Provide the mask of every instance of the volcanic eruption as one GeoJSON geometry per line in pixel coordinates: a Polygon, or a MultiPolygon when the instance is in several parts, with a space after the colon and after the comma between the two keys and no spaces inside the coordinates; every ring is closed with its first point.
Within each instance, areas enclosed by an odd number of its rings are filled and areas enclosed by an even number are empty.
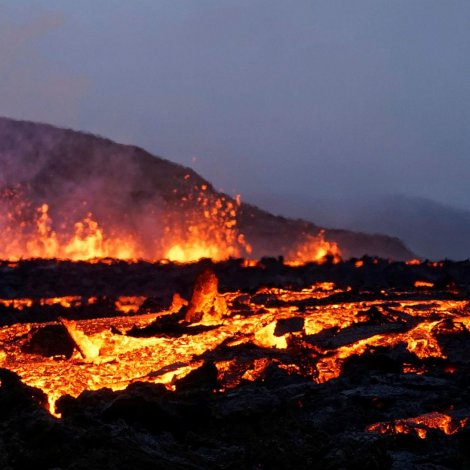
{"type": "Polygon", "coordinates": [[[307,222],[275,216],[217,191],[196,173],[133,147],[119,145],[105,139],[43,125],[1,119],[0,124],[1,203],[0,288],[0,411],[4,425],[0,431],[3,468],[195,468],[370,468],[464,468],[468,464],[470,348],[469,263],[419,261],[398,239],[321,228],[307,222]]]}
{"type": "Polygon", "coordinates": [[[323,229],[311,223],[274,216],[241,201],[239,196],[233,197],[215,191],[211,184],[189,169],[151,155],[136,147],[121,145],[102,138],[50,126],[1,118],[0,123],[0,222],[2,229],[1,258],[20,259],[38,257],[80,260],[107,257],[122,259],[193,261],[204,257],[219,260],[240,257],[284,256],[292,262],[317,260],[328,254],[346,257],[367,255],[404,260],[414,256],[399,240],[389,237],[323,229]]]}

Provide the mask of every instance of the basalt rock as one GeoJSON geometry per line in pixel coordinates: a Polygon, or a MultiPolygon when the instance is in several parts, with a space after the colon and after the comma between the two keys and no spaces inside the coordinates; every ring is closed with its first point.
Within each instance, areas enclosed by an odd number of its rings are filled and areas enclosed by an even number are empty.
{"type": "Polygon", "coordinates": [[[56,325],[47,325],[31,332],[28,340],[22,347],[23,351],[30,354],[38,354],[44,356],[57,356],[62,355],[69,359],[72,356],[75,346],[62,324],[56,325]]]}

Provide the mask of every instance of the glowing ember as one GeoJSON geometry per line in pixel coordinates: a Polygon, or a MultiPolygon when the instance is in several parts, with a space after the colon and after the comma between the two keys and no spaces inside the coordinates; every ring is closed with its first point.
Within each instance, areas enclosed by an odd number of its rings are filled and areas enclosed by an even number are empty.
{"type": "Polygon", "coordinates": [[[421,263],[421,261],[420,260],[415,258],[416,259],[413,259],[406,261],[406,264],[409,265],[420,265],[421,263]]]}
{"type": "Polygon", "coordinates": [[[143,303],[147,298],[143,296],[120,296],[115,302],[116,310],[125,314],[136,314],[139,310],[143,303]]]}
{"type": "Polygon", "coordinates": [[[430,288],[434,287],[434,283],[426,281],[416,281],[414,285],[417,288],[430,288]]]}

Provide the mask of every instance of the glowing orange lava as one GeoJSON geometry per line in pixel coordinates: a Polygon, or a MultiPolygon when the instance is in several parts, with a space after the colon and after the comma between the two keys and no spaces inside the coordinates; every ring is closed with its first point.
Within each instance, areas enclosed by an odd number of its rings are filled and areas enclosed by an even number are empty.
{"type": "MultiPolygon", "coordinates": [[[[145,297],[120,297],[114,306],[123,316],[76,321],[59,320],[76,346],[76,353],[69,359],[62,357],[40,357],[23,349],[19,351],[18,341],[24,341],[38,329],[47,328],[46,324],[21,324],[0,328],[0,341],[4,345],[0,358],[0,363],[19,374],[26,383],[40,388],[46,392],[52,405],[59,396],[66,394],[76,396],[85,390],[95,390],[106,386],[119,391],[135,380],[164,383],[170,389],[175,381],[203,364],[201,358],[222,345],[227,349],[251,345],[266,351],[266,355],[240,366],[235,350],[233,360],[222,359],[215,362],[220,376],[226,378],[225,388],[235,386],[242,380],[254,380],[262,375],[275,351],[290,359],[278,366],[290,373],[304,374],[306,366],[315,382],[323,383],[341,375],[345,361],[354,356],[360,356],[375,348],[404,346],[418,361],[432,357],[445,359],[446,355],[439,340],[439,332],[462,331],[470,327],[470,316],[464,315],[466,302],[433,300],[426,304],[427,314],[423,316],[424,301],[401,301],[392,308],[382,306],[382,301],[339,303],[325,303],[329,297],[348,292],[348,288],[339,289],[331,282],[316,283],[305,289],[261,288],[252,295],[236,292],[218,293],[216,277],[209,271],[204,271],[197,279],[192,299],[188,302],[176,293],[169,311],[134,316],[144,301],[145,297]],[[140,328],[178,312],[185,307],[186,313],[178,322],[181,334],[170,337],[163,333],[147,337],[135,337],[124,334],[132,328],[140,328]],[[299,344],[306,355],[300,364],[296,360],[299,344]],[[201,329],[189,336],[185,332],[188,325],[201,329]],[[330,340],[323,344],[316,339],[330,333],[330,340]],[[300,314],[297,304],[307,302],[300,314]],[[399,328],[390,326],[390,321],[396,322],[399,328]],[[309,303],[315,298],[322,304],[309,303]],[[370,323],[370,317],[379,323],[370,323]]],[[[71,296],[35,300],[39,306],[53,305],[65,308],[92,303],[96,300],[71,296]]],[[[0,303],[4,308],[27,309],[33,305],[33,299],[3,299],[0,303]]],[[[448,430],[446,418],[429,420],[426,416],[426,426],[448,430]]],[[[423,374],[425,369],[404,364],[402,373],[423,374]]],[[[375,432],[386,432],[390,427],[378,425],[369,429],[375,432]]],[[[421,436],[425,432],[413,425],[421,436]]],[[[406,423],[405,429],[415,422],[406,423]]]]}
{"type": "Polygon", "coordinates": [[[308,234],[304,236],[304,241],[286,255],[286,264],[293,266],[301,265],[310,262],[324,262],[329,256],[335,264],[341,260],[341,251],[337,243],[325,240],[324,235],[324,231],[321,231],[316,237],[308,234]]]}
{"type": "MultiPolygon", "coordinates": [[[[52,207],[45,201],[36,208],[20,190],[3,191],[0,195],[0,259],[12,261],[36,258],[52,258],[77,261],[105,259],[135,260],[144,259],[149,261],[166,260],[183,263],[197,261],[203,258],[221,261],[231,258],[249,258],[253,248],[239,227],[240,195],[233,198],[215,193],[205,184],[185,187],[184,195],[164,207],[155,222],[159,230],[149,233],[146,229],[144,238],[138,226],[131,228],[117,220],[105,222],[96,217],[92,210],[80,216],[75,216],[56,206],[52,207]]],[[[273,253],[273,257],[284,255],[287,264],[295,266],[311,262],[324,262],[327,258],[337,263],[341,258],[341,250],[336,242],[325,239],[325,234],[322,230],[316,235],[304,234],[288,253],[273,253]]],[[[187,185],[192,180],[189,174],[184,178],[187,185]]]]}
{"type": "Polygon", "coordinates": [[[163,243],[164,258],[178,262],[190,262],[205,258],[216,260],[223,260],[233,257],[242,257],[251,253],[251,247],[237,227],[237,211],[240,204],[240,197],[232,200],[223,196],[215,198],[207,193],[207,186],[203,184],[201,188],[195,187],[194,192],[182,200],[183,205],[193,204],[193,209],[185,212],[186,216],[183,222],[174,220],[170,217],[166,227],[163,243]]]}
{"type": "Polygon", "coordinates": [[[431,412],[423,415],[411,418],[396,420],[392,422],[382,422],[371,425],[367,427],[366,431],[382,434],[410,434],[414,433],[422,439],[426,438],[430,429],[437,429],[447,435],[451,435],[456,433],[462,429],[468,422],[469,418],[453,418],[447,414],[436,412],[431,412]]]}
{"type": "Polygon", "coordinates": [[[52,258],[72,260],[76,261],[109,258],[126,260],[145,259],[152,261],[163,259],[179,262],[192,262],[204,258],[223,260],[233,257],[242,257],[251,253],[251,247],[237,226],[237,213],[240,203],[239,197],[233,200],[224,196],[217,197],[213,194],[208,194],[206,184],[195,188],[193,193],[181,199],[181,207],[175,208],[164,219],[163,235],[153,241],[153,251],[140,240],[139,234],[126,231],[107,230],[90,212],[81,220],[75,221],[71,232],[64,229],[64,224],[55,224],[50,214],[50,206],[45,202],[34,211],[23,201],[18,202],[11,211],[0,215],[0,225],[3,229],[0,236],[0,258],[13,261],[35,258],[52,258]]]}
{"type": "Polygon", "coordinates": [[[100,258],[133,259],[138,252],[134,239],[130,236],[122,236],[114,235],[108,237],[90,213],[82,220],[74,223],[74,231],[69,237],[66,233],[59,234],[52,228],[53,222],[49,214],[49,205],[44,203],[37,210],[34,230],[30,233],[21,231],[25,226],[18,225],[15,232],[15,225],[9,225],[7,233],[2,234],[3,243],[0,249],[0,258],[14,260],[29,258],[52,258],[77,260],[88,260],[100,258]]]}

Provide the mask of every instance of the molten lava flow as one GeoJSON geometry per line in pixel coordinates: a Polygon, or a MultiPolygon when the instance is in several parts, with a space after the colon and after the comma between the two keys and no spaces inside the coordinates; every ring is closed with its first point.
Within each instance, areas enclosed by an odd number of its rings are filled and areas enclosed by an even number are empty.
{"type": "Polygon", "coordinates": [[[431,412],[423,415],[411,418],[396,420],[392,422],[382,422],[370,425],[366,429],[366,431],[382,434],[409,434],[414,433],[418,435],[421,439],[425,439],[430,429],[437,429],[447,435],[451,435],[456,433],[462,429],[469,422],[469,418],[453,418],[449,415],[437,412],[431,412]]]}
{"type": "Polygon", "coordinates": [[[267,325],[261,328],[255,333],[253,343],[261,347],[283,349],[287,349],[287,339],[283,336],[275,336],[275,330],[278,323],[274,320],[267,325]]]}
{"type": "MultiPolygon", "coordinates": [[[[348,373],[351,362],[372,356],[379,350],[393,351],[404,360],[390,360],[396,374],[425,378],[430,368],[447,361],[441,373],[457,376],[464,357],[453,363],[456,356],[452,344],[463,345],[468,343],[470,324],[469,306],[467,300],[444,300],[431,296],[436,289],[422,287],[414,300],[409,298],[409,289],[404,298],[393,289],[373,293],[365,292],[363,297],[349,287],[342,287],[332,282],[314,282],[309,287],[297,288],[291,286],[291,277],[274,277],[275,282],[265,283],[276,287],[249,288],[244,292],[227,290],[226,277],[224,281],[224,293],[219,293],[219,282],[213,270],[207,268],[196,276],[190,302],[175,293],[177,288],[187,291],[183,285],[174,286],[173,299],[170,306],[171,292],[166,292],[166,308],[148,313],[145,295],[113,297],[115,303],[103,303],[109,317],[73,321],[64,319],[72,307],[96,309],[98,299],[85,296],[46,297],[41,299],[0,299],[0,309],[8,314],[10,309],[19,310],[17,317],[23,322],[30,308],[32,321],[39,306],[52,311],[61,315],[62,320],[45,323],[20,323],[0,328],[0,365],[18,373],[26,384],[40,388],[48,395],[51,406],[62,394],[77,396],[85,390],[95,390],[105,387],[120,391],[135,381],[161,383],[173,390],[176,381],[209,360],[217,367],[221,391],[233,388],[247,381],[260,380],[274,367],[286,374],[303,376],[307,380],[321,384],[348,373]]],[[[450,433],[454,425],[441,416],[426,416],[418,421],[406,421],[402,426],[414,426],[422,435],[425,429],[438,428],[450,433]]],[[[391,428],[388,424],[379,423],[369,429],[375,432],[391,428]]],[[[184,272],[189,268],[176,265],[173,270],[184,272]]],[[[253,268],[241,268],[241,277],[253,268]]],[[[158,305],[149,299],[148,305],[158,305]]]]}
{"type": "Polygon", "coordinates": [[[334,263],[338,263],[341,259],[341,252],[338,244],[334,242],[326,241],[324,237],[324,231],[321,231],[316,237],[309,234],[305,235],[304,240],[294,249],[285,256],[286,264],[293,266],[297,266],[311,262],[324,262],[327,258],[331,258],[334,263]]]}
{"type": "Polygon", "coordinates": [[[92,360],[98,357],[100,353],[100,346],[91,340],[90,340],[88,336],[78,329],[75,322],[60,318],[59,320],[65,328],[73,342],[74,342],[78,350],[84,359],[90,359],[92,360]]]}
{"type": "Polygon", "coordinates": [[[15,310],[21,311],[32,306],[34,302],[33,299],[29,299],[28,298],[24,299],[0,299],[0,305],[5,307],[8,308],[12,308],[15,310]]]}
{"type": "MultiPolygon", "coordinates": [[[[90,306],[97,303],[98,299],[95,297],[69,296],[62,296],[60,297],[30,298],[0,299],[0,306],[16,311],[22,311],[36,307],[50,307],[59,306],[65,309],[90,306]]],[[[143,296],[119,296],[114,303],[116,311],[124,314],[137,313],[143,303],[147,298],[143,296]]]]}

